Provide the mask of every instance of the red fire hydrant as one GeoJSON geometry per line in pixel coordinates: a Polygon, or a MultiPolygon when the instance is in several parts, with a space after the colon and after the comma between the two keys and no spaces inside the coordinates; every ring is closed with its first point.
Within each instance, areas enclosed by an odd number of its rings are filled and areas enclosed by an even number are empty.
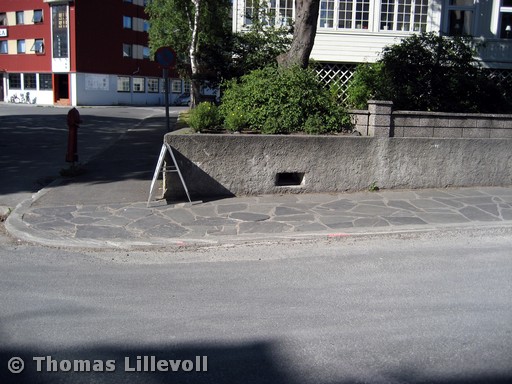
{"type": "Polygon", "coordinates": [[[76,108],[72,108],[67,114],[68,136],[68,141],[66,157],[66,162],[74,163],[78,161],[77,146],[77,133],[80,122],[81,124],[80,114],[76,108]]]}

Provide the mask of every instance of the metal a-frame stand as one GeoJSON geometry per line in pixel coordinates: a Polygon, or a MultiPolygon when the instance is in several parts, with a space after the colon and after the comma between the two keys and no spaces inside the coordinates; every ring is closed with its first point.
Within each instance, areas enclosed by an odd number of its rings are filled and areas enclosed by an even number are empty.
{"type": "Polygon", "coordinates": [[[147,207],[149,207],[150,203],[154,198],[156,182],[161,171],[162,172],[174,172],[178,173],[180,179],[186,193],[188,199],[191,204],[192,202],[189,193],[181,172],[179,168],[171,147],[168,143],[164,143],[161,148],[161,149],[157,165],[154,174],[150,189],[149,198],[148,197],[147,207]],[[164,167],[164,163],[166,152],[169,153],[172,160],[172,164],[164,167]]]}

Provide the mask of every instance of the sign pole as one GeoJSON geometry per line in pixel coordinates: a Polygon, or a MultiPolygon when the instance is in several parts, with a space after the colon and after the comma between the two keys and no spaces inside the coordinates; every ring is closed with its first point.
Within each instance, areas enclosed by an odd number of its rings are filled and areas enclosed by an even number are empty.
{"type": "Polygon", "coordinates": [[[166,123],[167,132],[170,132],[170,126],[169,105],[169,70],[165,67],[163,70],[164,84],[165,98],[165,102],[166,123]]]}
{"type": "Polygon", "coordinates": [[[176,64],[176,53],[172,48],[168,47],[160,47],[155,53],[155,59],[158,63],[163,69],[165,97],[166,117],[166,121],[167,131],[170,132],[169,102],[169,69],[174,68],[176,64]]]}

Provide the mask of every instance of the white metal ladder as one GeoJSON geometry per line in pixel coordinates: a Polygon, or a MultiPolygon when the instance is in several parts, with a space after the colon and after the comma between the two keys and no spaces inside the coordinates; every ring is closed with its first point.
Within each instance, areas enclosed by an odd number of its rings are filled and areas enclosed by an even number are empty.
{"type": "Polygon", "coordinates": [[[161,149],[157,165],[154,174],[150,189],[149,197],[147,203],[147,207],[149,207],[150,203],[154,198],[156,182],[161,171],[162,172],[174,172],[178,173],[180,179],[186,193],[188,199],[191,204],[192,202],[189,193],[181,172],[179,168],[175,157],[173,153],[172,148],[168,143],[164,143],[161,148],[161,149]],[[172,164],[164,167],[164,160],[167,151],[170,155],[172,160],[172,164]]]}

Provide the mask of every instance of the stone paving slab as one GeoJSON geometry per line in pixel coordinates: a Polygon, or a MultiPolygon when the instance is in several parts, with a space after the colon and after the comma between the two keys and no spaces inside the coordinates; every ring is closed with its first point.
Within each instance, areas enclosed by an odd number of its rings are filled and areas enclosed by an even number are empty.
{"type": "MultiPolygon", "coordinates": [[[[278,236],[331,235],[337,233],[352,233],[357,231],[380,229],[390,231],[448,225],[463,225],[512,224],[512,187],[474,188],[391,191],[328,194],[260,196],[222,199],[198,204],[182,204],[168,205],[163,201],[152,202],[148,208],[144,202],[91,205],[87,204],[43,207],[28,202],[11,213],[12,223],[6,227],[21,238],[25,232],[32,241],[42,239],[67,239],[73,244],[81,241],[85,247],[89,239],[94,246],[99,241],[111,241],[118,245],[123,243],[158,244],[175,241],[198,241],[215,242],[219,240],[256,237],[263,239],[278,236]]],[[[52,188],[48,193],[58,194],[58,188],[52,188]]]]}

